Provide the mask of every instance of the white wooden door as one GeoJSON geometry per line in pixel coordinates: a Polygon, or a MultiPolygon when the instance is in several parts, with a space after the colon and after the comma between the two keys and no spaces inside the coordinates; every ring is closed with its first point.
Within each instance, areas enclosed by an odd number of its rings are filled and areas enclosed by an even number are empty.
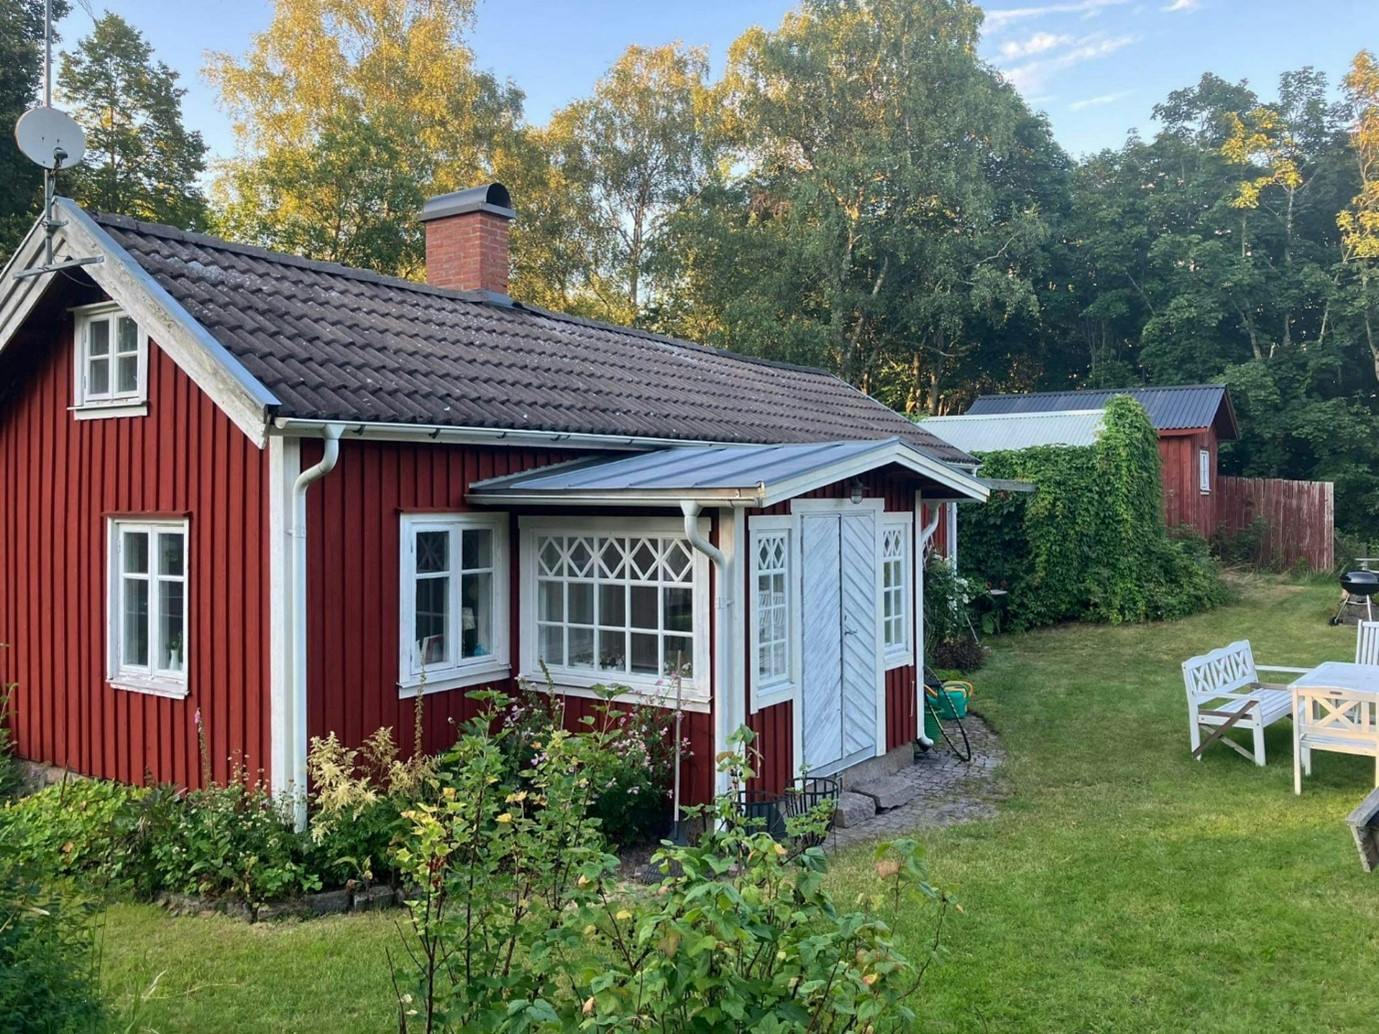
{"type": "Polygon", "coordinates": [[[802,742],[804,766],[812,773],[826,774],[876,754],[877,693],[876,524],[873,512],[806,512],[801,519],[802,587],[802,742]]]}

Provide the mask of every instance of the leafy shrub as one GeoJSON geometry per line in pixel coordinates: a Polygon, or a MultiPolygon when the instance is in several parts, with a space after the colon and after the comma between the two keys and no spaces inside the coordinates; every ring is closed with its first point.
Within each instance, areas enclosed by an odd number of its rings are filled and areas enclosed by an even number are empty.
{"type": "Polygon", "coordinates": [[[984,653],[974,638],[972,627],[972,604],[983,592],[976,580],[957,573],[946,560],[934,558],[925,567],[923,591],[925,656],[929,663],[939,667],[973,671],[984,663],[984,653]]]}
{"type": "Polygon", "coordinates": [[[962,571],[1009,589],[1009,617],[1013,627],[1024,628],[1074,619],[1115,623],[1181,615],[1219,602],[1224,596],[1216,566],[1196,543],[1181,547],[1169,539],[1163,520],[1159,456],[1156,435],[1142,406],[1124,395],[1107,403],[1102,433],[1091,447],[1050,446],[982,455],[984,476],[1032,481],[1037,487],[1034,493],[995,493],[996,502],[964,512],[959,532],[962,571]]]}
{"type": "Polygon", "coordinates": [[[197,893],[211,897],[234,895],[253,905],[320,889],[321,880],[308,864],[309,845],[305,836],[293,831],[291,816],[282,802],[274,799],[267,790],[240,777],[223,786],[212,786],[187,793],[167,836],[152,842],[151,851],[161,887],[174,892],[197,893]]]}
{"type": "Polygon", "coordinates": [[[401,1031],[712,1030],[867,1030],[884,1021],[908,1030],[915,1020],[907,1001],[917,992],[928,960],[917,967],[899,953],[878,913],[936,903],[940,923],[948,900],[927,884],[917,843],[904,839],[876,850],[876,890],[851,913],[838,907],[825,888],[826,856],[815,846],[795,854],[739,815],[736,792],[750,776],[742,749],[752,735],[744,729],[721,762],[731,789],[701,813],[710,831],[693,847],[667,846],[655,857],[666,877],[655,895],[631,894],[617,879],[617,859],[602,852],[596,820],[581,818],[595,774],[611,759],[610,733],[588,720],[577,735],[558,728],[539,746],[534,764],[514,778],[503,754],[510,728],[497,727],[491,712],[469,723],[443,768],[447,785],[440,802],[410,812],[414,827],[402,859],[417,887],[404,965],[394,965],[401,1031]]]}
{"type": "Polygon", "coordinates": [[[980,644],[969,636],[939,643],[926,653],[927,662],[936,668],[969,673],[976,671],[984,665],[986,657],[985,651],[980,644]]]}
{"type": "Polygon", "coordinates": [[[10,726],[10,702],[14,685],[2,685],[0,689],[0,802],[16,795],[21,788],[22,782],[18,764],[14,752],[10,726]]]}
{"type": "MultiPolygon", "coordinates": [[[[675,711],[658,703],[624,707],[614,701],[626,688],[597,686],[593,688],[602,698],[593,710],[593,725],[611,735],[612,751],[604,760],[603,775],[590,804],[590,815],[600,820],[604,835],[618,846],[652,842],[667,832],[672,821],[670,791],[673,776],[675,711]]],[[[553,730],[565,727],[564,697],[552,691],[542,692],[525,683],[504,711],[503,722],[506,732],[501,749],[513,774],[531,766],[540,754],[539,744],[548,740],[553,730]]],[[[690,757],[688,738],[681,741],[682,756],[690,757]]]]}
{"type": "MultiPolygon", "coordinates": [[[[313,788],[310,827],[312,852],[318,870],[329,883],[342,884],[350,880],[388,881],[395,873],[390,849],[407,825],[401,814],[424,797],[435,774],[435,759],[421,752],[401,760],[390,728],[382,727],[369,737],[358,750],[345,748],[332,732],[325,739],[312,738],[307,764],[313,788]]],[[[420,726],[421,704],[417,705],[417,721],[420,726]]]]}
{"type": "Polygon", "coordinates": [[[99,1029],[106,1014],[98,992],[96,957],[88,908],[69,891],[60,893],[52,888],[52,873],[25,865],[15,851],[0,851],[0,1012],[4,1030],[13,1034],[51,1034],[99,1029]]]}
{"type": "Polygon", "coordinates": [[[117,820],[123,810],[146,791],[101,780],[73,779],[49,786],[0,808],[0,842],[17,865],[61,878],[76,878],[103,886],[120,884],[125,846],[117,820]]]}

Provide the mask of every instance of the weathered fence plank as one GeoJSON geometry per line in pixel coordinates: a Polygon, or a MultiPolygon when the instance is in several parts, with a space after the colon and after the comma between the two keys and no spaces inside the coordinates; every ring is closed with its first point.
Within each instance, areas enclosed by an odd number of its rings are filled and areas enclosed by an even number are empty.
{"type": "Polygon", "coordinates": [[[1251,528],[1256,518],[1262,518],[1267,526],[1260,548],[1260,559],[1281,567],[1292,567],[1301,561],[1317,571],[1330,571],[1334,566],[1334,485],[1328,482],[1222,476],[1218,478],[1216,521],[1218,528],[1229,534],[1239,533],[1251,528]]]}

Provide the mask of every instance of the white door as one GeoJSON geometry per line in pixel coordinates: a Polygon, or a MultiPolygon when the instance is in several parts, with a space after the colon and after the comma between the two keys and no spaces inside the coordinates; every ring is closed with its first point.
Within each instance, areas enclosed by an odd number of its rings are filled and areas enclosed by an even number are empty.
{"type": "Polygon", "coordinates": [[[876,521],[872,511],[852,512],[809,512],[801,517],[803,659],[802,682],[802,741],[804,765],[810,773],[826,774],[875,755],[877,718],[876,521]]]}

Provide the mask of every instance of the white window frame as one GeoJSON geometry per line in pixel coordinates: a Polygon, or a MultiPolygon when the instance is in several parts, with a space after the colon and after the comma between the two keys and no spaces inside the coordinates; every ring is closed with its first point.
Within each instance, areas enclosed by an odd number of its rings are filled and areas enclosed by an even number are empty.
{"type": "MultiPolygon", "coordinates": [[[[684,539],[684,521],[670,518],[572,517],[522,517],[519,522],[521,586],[520,609],[520,672],[535,688],[544,689],[547,681],[537,657],[538,626],[537,593],[539,566],[536,547],[537,538],[545,534],[597,536],[652,535],[684,539]]],[[[689,546],[692,564],[691,582],[693,617],[692,654],[693,676],[682,680],[682,708],[687,711],[708,712],[713,678],[709,666],[710,612],[709,608],[710,580],[708,557],[689,546]]],[[[576,697],[596,697],[592,687],[627,687],[618,698],[673,708],[674,690],[669,678],[640,674],[554,667],[549,669],[554,690],[576,697]]],[[[700,530],[707,538],[711,525],[708,518],[700,518],[700,530]]]]}
{"type": "Polygon", "coordinates": [[[419,691],[428,694],[509,678],[511,674],[509,618],[509,594],[508,515],[497,513],[405,513],[400,515],[399,642],[398,688],[400,697],[415,697],[419,691]],[[458,646],[462,641],[461,568],[462,558],[461,537],[466,530],[487,530],[491,532],[492,642],[488,655],[467,658],[457,657],[443,665],[424,665],[419,660],[412,637],[415,626],[415,541],[418,531],[444,531],[452,536],[449,555],[451,642],[458,646]]]}
{"type": "Polygon", "coordinates": [[[1209,448],[1199,448],[1199,490],[1201,495],[1211,495],[1211,453],[1209,448]]]}
{"type": "Polygon", "coordinates": [[[187,695],[191,652],[191,628],[189,620],[189,602],[191,594],[191,548],[188,519],[141,518],[133,517],[109,517],[107,532],[107,680],[114,688],[181,699],[187,695]],[[123,553],[124,534],[131,532],[147,534],[149,538],[147,553],[148,570],[143,577],[150,585],[148,596],[148,665],[125,664],[122,657],[124,634],[123,582],[130,576],[124,572],[123,553]],[[158,627],[159,583],[179,580],[182,584],[182,666],[180,671],[155,668],[154,659],[161,653],[158,627]],[[170,531],[180,532],[183,542],[182,576],[165,576],[157,573],[156,535],[170,531]]]}
{"type": "Polygon", "coordinates": [[[915,588],[913,570],[914,515],[910,512],[883,512],[878,522],[877,555],[878,601],[880,612],[880,635],[884,671],[914,664],[913,630],[915,606],[915,588]],[[901,555],[889,559],[892,563],[897,562],[903,581],[899,594],[903,610],[899,618],[904,638],[901,643],[890,644],[886,642],[887,627],[884,614],[885,588],[885,567],[888,561],[884,551],[888,529],[898,532],[901,555]]]}
{"type": "Polygon", "coordinates": [[[799,536],[797,519],[793,516],[755,516],[749,518],[748,548],[750,557],[748,594],[749,602],[749,641],[747,665],[750,672],[751,696],[751,709],[753,713],[770,706],[795,699],[799,683],[801,630],[799,536]],[[759,555],[757,546],[759,535],[785,536],[787,565],[785,570],[787,591],[787,638],[786,642],[787,670],[785,675],[765,682],[761,681],[758,666],[759,645],[758,602],[759,555]]]}
{"type": "Polygon", "coordinates": [[[77,419],[105,418],[147,415],[148,337],[146,332],[134,317],[115,303],[105,302],[74,309],[73,402],[72,408],[77,419]],[[131,319],[136,328],[137,384],[132,391],[119,391],[117,387],[117,360],[118,352],[118,323],[121,318],[131,319]],[[88,377],[90,364],[89,335],[91,327],[98,323],[107,323],[109,348],[106,360],[108,367],[107,392],[96,393],[89,390],[88,377]]]}

